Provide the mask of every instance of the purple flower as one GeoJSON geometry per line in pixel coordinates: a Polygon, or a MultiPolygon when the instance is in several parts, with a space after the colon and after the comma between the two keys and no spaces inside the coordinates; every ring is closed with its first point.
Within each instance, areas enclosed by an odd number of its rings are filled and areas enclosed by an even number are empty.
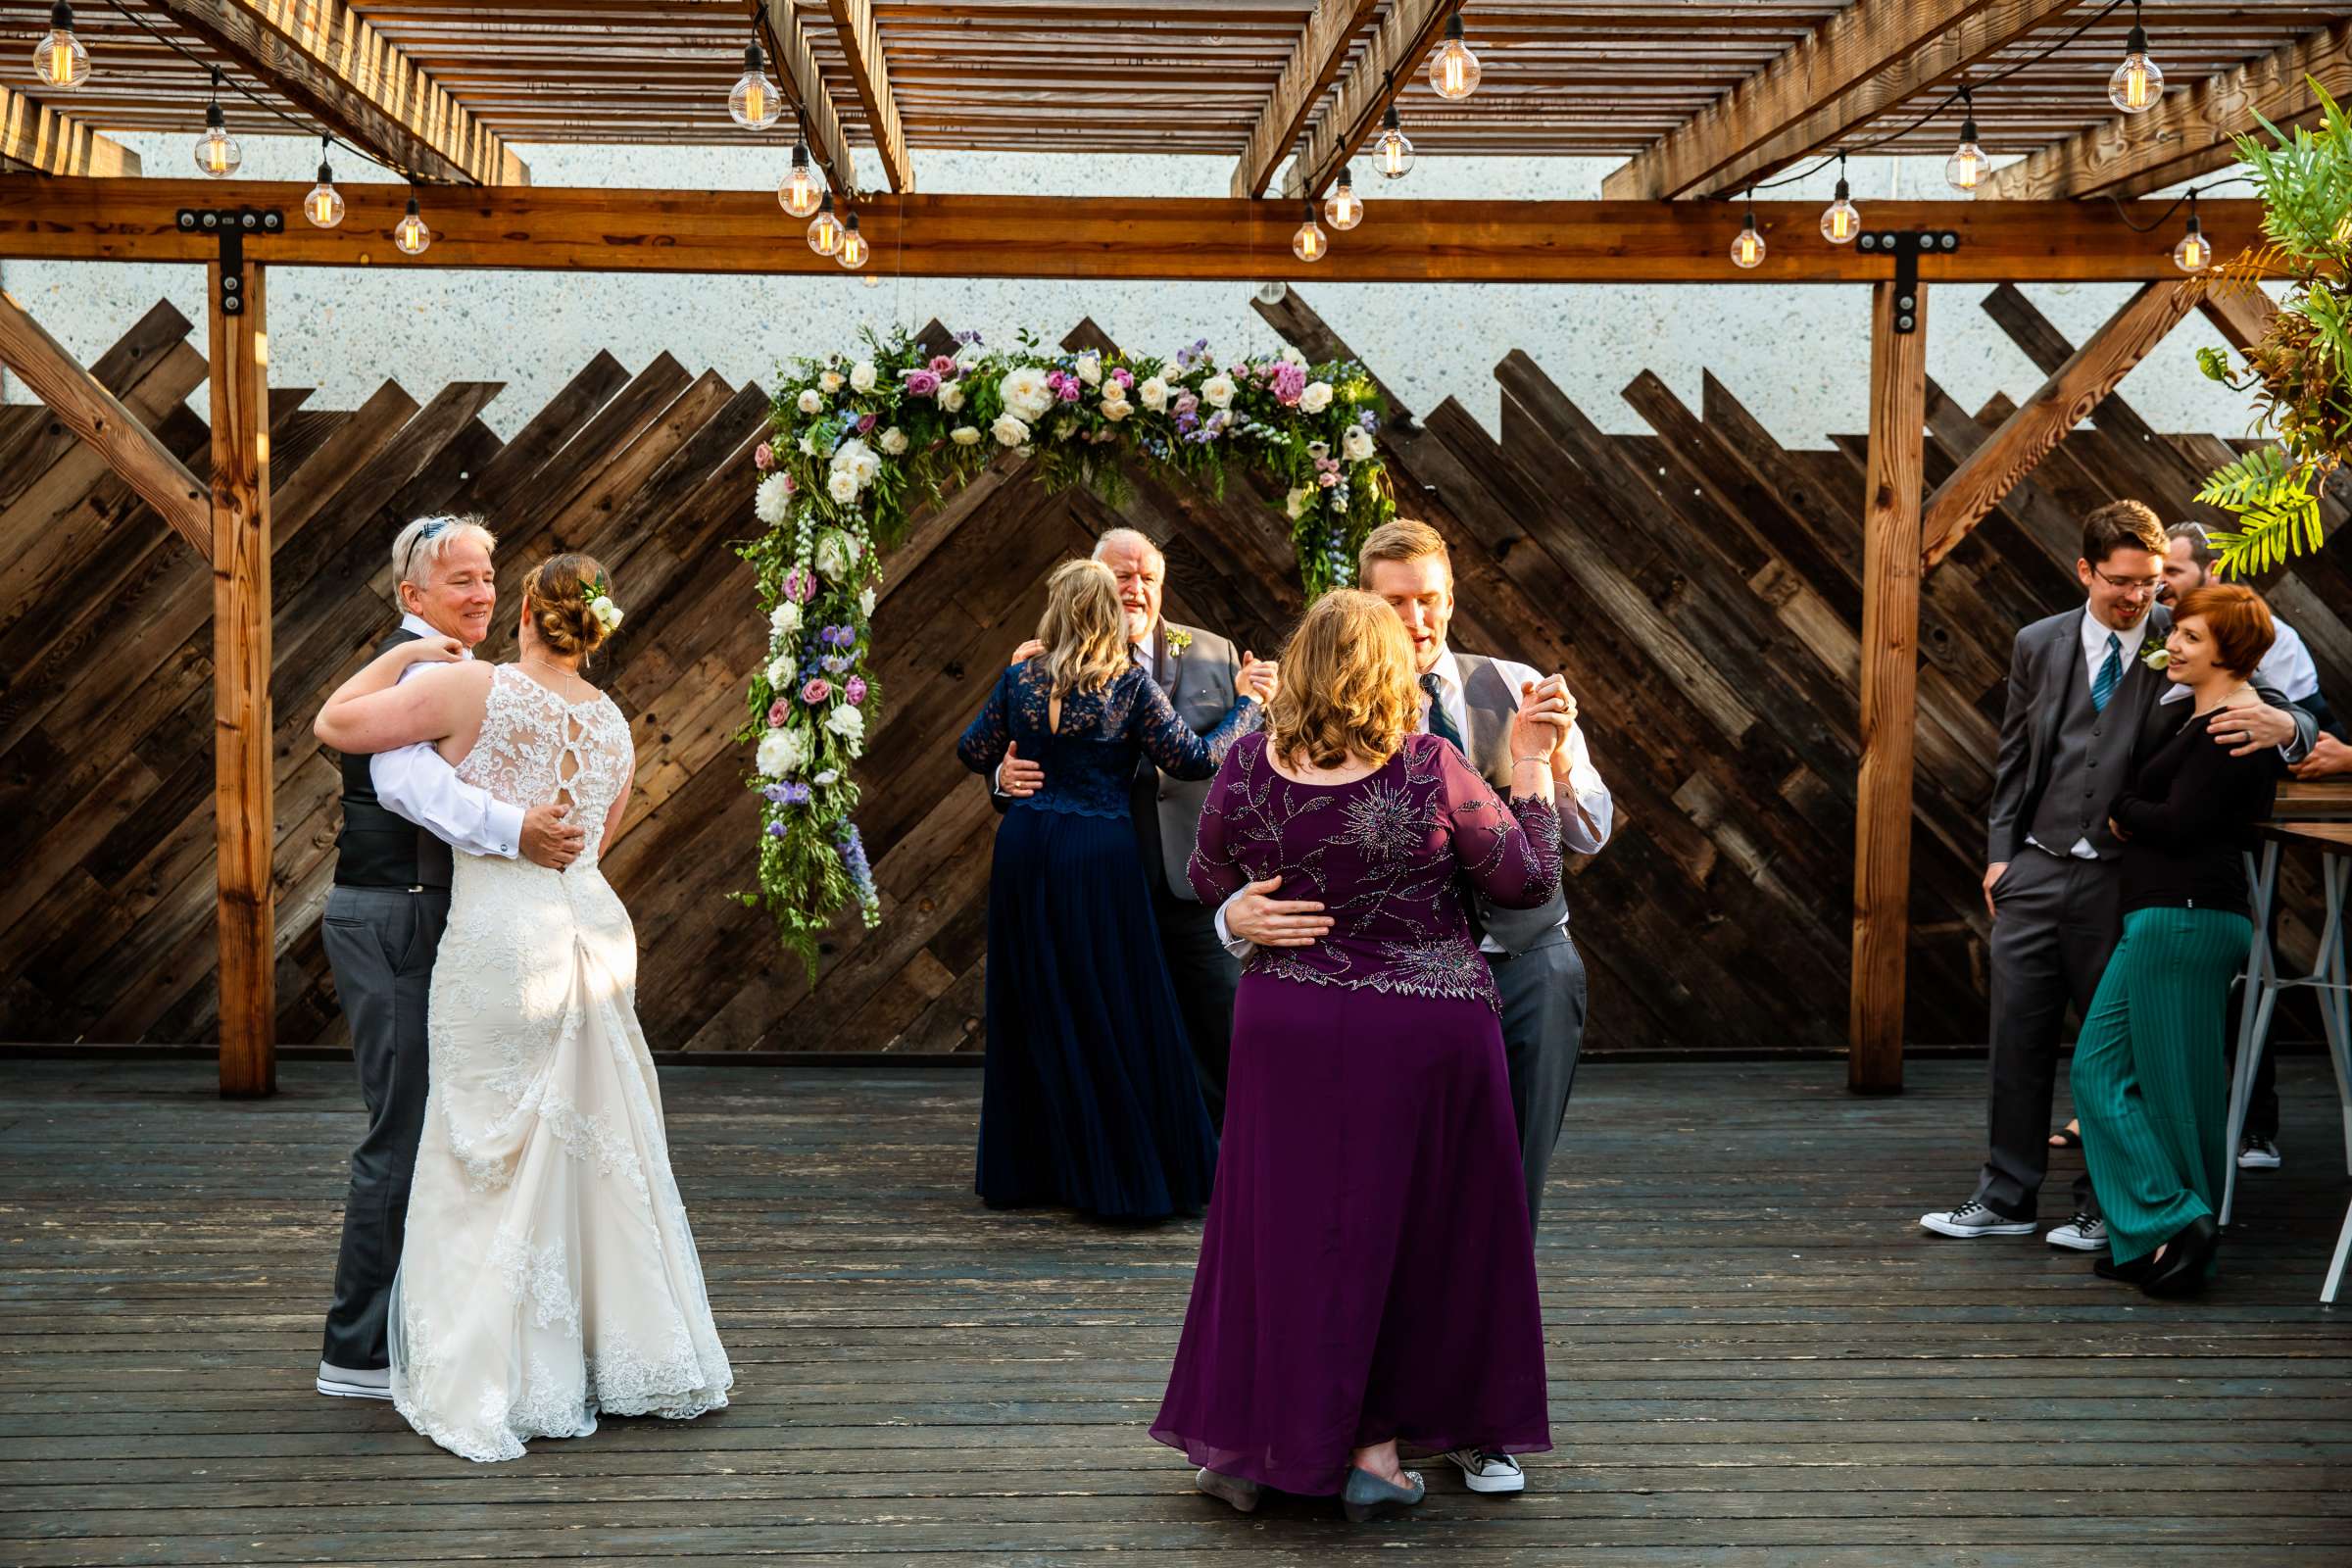
{"type": "Polygon", "coordinates": [[[906,392],[907,396],[919,398],[935,398],[939,390],[942,379],[936,372],[928,369],[913,369],[905,372],[906,392]]]}
{"type": "Polygon", "coordinates": [[[844,673],[850,666],[850,660],[844,655],[828,655],[820,659],[819,665],[826,673],[837,675],[844,673]]]}
{"type": "Polygon", "coordinates": [[[809,804],[814,796],[810,785],[796,782],[783,784],[780,804],[788,806],[804,806],[809,804]]]}
{"type": "Polygon", "coordinates": [[[1074,376],[1068,376],[1063,379],[1057,390],[1059,398],[1064,403],[1078,401],[1083,391],[1083,383],[1074,376]]]}
{"type": "Polygon", "coordinates": [[[812,707],[824,703],[831,695],[831,686],[822,676],[810,678],[802,689],[801,695],[804,703],[812,707]]]}
{"type": "Polygon", "coordinates": [[[853,706],[861,705],[866,696],[868,688],[862,677],[854,675],[845,683],[844,694],[847,702],[853,706]]]}
{"type": "Polygon", "coordinates": [[[1358,421],[1359,427],[1368,433],[1375,433],[1377,429],[1377,421],[1375,414],[1368,410],[1359,415],[1358,421]]]}
{"type": "Polygon", "coordinates": [[[788,571],[784,581],[784,593],[795,603],[805,605],[813,599],[817,591],[817,584],[814,574],[807,568],[796,566],[788,571]]]}
{"type": "Polygon", "coordinates": [[[867,413],[860,417],[856,425],[859,435],[870,434],[878,422],[878,415],[871,413],[867,413]]]}
{"type": "Polygon", "coordinates": [[[1196,415],[1200,406],[1200,399],[1194,392],[1187,390],[1179,395],[1173,406],[1177,415],[1181,417],[1196,415]]]}
{"type": "Polygon", "coordinates": [[[785,821],[778,819],[767,824],[764,830],[768,836],[780,839],[786,837],[789,830],[788,825],[785,821]]]}
{"type": "Polygon", "coordinates": [[[951,356],[941,355],[933,357],[929,363],[929,371],[941,381],[956,379],[959,372],[959,368],[956,361],[951,356]]]}
{"type": "Polygon", "coordinates": [[[956,334],[956,340],[960,343],[977,346],[983,341],[981,332],[976,329],[956,334]]]}

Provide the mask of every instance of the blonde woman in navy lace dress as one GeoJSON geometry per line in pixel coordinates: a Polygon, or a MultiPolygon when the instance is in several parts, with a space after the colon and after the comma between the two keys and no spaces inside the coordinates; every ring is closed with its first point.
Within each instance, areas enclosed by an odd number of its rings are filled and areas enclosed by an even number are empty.
{"type": "Polygon", "coordinates": [[[1200,1209],[1207,1202],[1217,1148],[1159,940],[1129,804],[1140,757],[1180,779],[1209,778],[1235,740],[1257,726],[1263,666],[1244,668],[1237,704],[1207,735],[1195,734],[1132,657],[1114,576],[1101,562],[1071,561],[1054,570],[1038,635],[1045,652],[1006,669],[957,746],[960,761],[987,777],[1012,745],[1044,764],[1045,787],[1012,803],[996,835],[989,898],[985,1067],[976,1190],[992,1207],[1057,1203],[1102,1217],[1146,1220],[1200,1209]]]}

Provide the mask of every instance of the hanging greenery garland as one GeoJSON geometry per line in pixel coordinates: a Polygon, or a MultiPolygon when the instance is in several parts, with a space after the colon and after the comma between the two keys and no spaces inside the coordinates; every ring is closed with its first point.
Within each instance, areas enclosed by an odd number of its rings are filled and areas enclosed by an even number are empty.
{"type": "Polygon", "coordinates": [[[756,449],[756,514],[764,531],[741,548],[755,568],[770,660],[752,679],[742,743],[754,749],[750,786],[762,797],[757,891],[739,896],[774,918],[781,941],[814,969],[819,939],[842,908],[855,902],[868,927],[880,923],[879,896],[854,817],[859,795],[851,777],[883,703],[871,670],[871,627],[882,556],[904,538],[911,512],[970,479],[1007,450],[1035,462],[1050,489],[1081,484],[1115,504],[1127,488],[1124,461],[1220,495],[1236,467],[1282,485],[1306,596],[1348,582],[1360,541],[1396,510],[1374,439],[1383,405],[1369,374],[1355,361],[1311,365],[1297,353],[1220,365],[1202,340],[1167,359],[1042,351],[1026,332],[1012,351],[986,351],[977,333],[961,335],[953,354],[931,352],[906,333],[865,340],[865,357],[796,361],[771,405],[769,438],[756,449]]]}

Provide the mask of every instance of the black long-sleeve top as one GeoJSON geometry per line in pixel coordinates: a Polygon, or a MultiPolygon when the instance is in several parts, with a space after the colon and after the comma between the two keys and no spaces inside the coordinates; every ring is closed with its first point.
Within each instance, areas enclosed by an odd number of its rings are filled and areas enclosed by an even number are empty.
{"type": "Polygon", "coordinates": [[[2111,805],[2110,815],[2128,834],[2121,859],[2123,912],[2148,907],[2196,907],[2250,913],[2242,855],[2254,843],[2253,826],[2272,814],[2281,760],[2271,747],[2240,758],[2212,739],[2211,722],[2227,709],[2177,720],[2172,734],[2141,757],[2123,793],[2111,805]]]}

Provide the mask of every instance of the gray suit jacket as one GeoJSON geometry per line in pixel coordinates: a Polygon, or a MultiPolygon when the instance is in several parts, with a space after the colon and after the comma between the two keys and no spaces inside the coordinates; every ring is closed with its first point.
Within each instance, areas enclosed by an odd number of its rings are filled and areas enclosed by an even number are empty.
{"type": "MultiPolygon", "coordinates": [[[[1988,823],[1987,864],[2013,860],[2022,849],[2048,777],[2050,753],[2068,681],[2082,676],[2082,630],[2087,608],[2078,607],[2027,625],[2015,637],[1988,823]]],[[[2134,705],[2143,731],[2154,719],[2170,681],[2135,658],[2130,661],[2113,702],[2134,705]]],[[[2296,738],[2284,751],[2289,761],[2308,754],[2318,729],[2314,717],[2268,684],[2257,682],[2254,689],[2263,702],[2295,717],[2296,738]]],[[[2171,612],[2160,605],[2151,610],[2147,638],[2160,640],[2170,632],[2171,612]]],[[[2141,654],[2156,643],[2142,641],[2141,654]]]]}
{"type": "MultiPolygon", "coordinates": [[[[1180,626],[1163,619],[1155,635],[1157,659],[1153,676],[1168,694],[1178,717],[1197,733],[1205,733],[1221,722],[1236,701],[1239,655],[1231,641],[1197,627],[1180,626]],[[1181,652],[1169,648],[1169,631],[1181,632],[1191,640],[1181,652]]],[[[1214,778],[1184,782],[1154,768],[1160,859],[1169,891],[1180,900],[1198,902],[1185,869],[1197,841],[1200,813],[1214,778]]]]}

